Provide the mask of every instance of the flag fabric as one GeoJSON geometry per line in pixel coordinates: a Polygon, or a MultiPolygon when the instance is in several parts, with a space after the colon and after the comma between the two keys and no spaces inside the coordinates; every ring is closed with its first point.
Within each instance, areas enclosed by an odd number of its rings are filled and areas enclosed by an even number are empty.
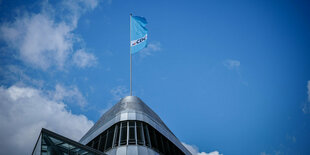
{"type": "Polygon", "coordinates": [[[130,34],[130,42],[131,54],[133,54],[141,50],[146,47],[147,47],[147,33],[148,31],[145,26],[146,26],[147,22],[145,18],[137,16],[131,16],[130,34]]]}

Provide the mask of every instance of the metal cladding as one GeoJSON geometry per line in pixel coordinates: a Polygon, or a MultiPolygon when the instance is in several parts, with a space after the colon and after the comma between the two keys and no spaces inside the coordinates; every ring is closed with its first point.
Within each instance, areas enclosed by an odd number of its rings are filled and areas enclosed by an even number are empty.
{"type": "Polygon", "coordinates": [[[85,145],[116,123],[121,122],[119,121],[135,120],[139,121],[146,122],[172,142],[176,146],[186,154],[191,154],[182,144],[177,138],[169,129],[155,112],[150,109],[142,100],[135,96],[127,96],[119,101],[119,102],[106,112],[101,117],[89,131],[81,138],[80,143],[85,145]]]}

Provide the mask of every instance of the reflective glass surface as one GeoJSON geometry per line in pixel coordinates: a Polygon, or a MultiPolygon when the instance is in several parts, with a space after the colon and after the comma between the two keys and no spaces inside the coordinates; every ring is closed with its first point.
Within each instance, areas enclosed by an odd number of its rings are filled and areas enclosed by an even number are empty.
{"type": "Polygon", "coordinates": [[[115,124],[99,135],[87,144],[87,146],[91,146],[96,149],[98,149],[94,143],[97,143],[101,145],[106,144],[105,147],[99,147],[99,150],[105,152],[109,151],[112,148],[118,147],[120,143],[120,145],[141,145],[152,149],[161,154],[184,155],[184,153],[175,145],[168,139],[150,125],[144,122],[138,121],[123,121],[115,124]],[[114,144],[112,147],[112,143],[114,144]]]}
{"type": "Polygon", "coordinates": [[[120,145],[126,145],[127,143],[127,122],[122,122],[121,125],[121,134],[120,138],[121,136],[120,145]]]}
{"type": "Polygon", "coordinates": [[[99,155],[103,154],[98,151],[94,150],[93,149],[83,145],[74,141],[61,136],[45,129],[42,129],[41,133],[34,149],[32,155],[99,155]]]}

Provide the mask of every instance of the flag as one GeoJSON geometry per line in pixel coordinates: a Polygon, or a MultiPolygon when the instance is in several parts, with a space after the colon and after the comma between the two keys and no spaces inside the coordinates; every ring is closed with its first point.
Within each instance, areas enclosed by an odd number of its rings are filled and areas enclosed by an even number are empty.
{"type": "Polygon", "coordinates": [[[147,31],[148,31],[145,26],[146,26],[147,22],[145,18],[137,16],[131,16],[130,31],[130,42],[131,54],[133,54],[141,50],[146,47],[147,47],[147,31]]]}

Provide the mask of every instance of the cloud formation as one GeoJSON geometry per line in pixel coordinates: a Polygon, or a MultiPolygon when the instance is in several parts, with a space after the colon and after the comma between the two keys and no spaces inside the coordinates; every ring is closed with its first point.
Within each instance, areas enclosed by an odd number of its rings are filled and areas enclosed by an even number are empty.
{"type": "Polygon", "coordinates": [[[121,99],[122,98],[129,95],[129,90],[124,86],[116,86],[118,87],[114,87],[113,90],[112,88],[110,92],[114,99],[117,100],[121,99]]]}
{"type": "Polygon", "coordinates": [[[43,127],[73,139],[74,140],[79,140],[83,134],[87,132],[92,125],[93,127],[93,122],[89,120],[83,115],[77,115],[66,109],[66,105],[64,103],[53,98],[47,93],[41,90],[29,87],[13,85],[12,87],[6,88],[2,86],[0,88],[0,122],[1,126],[0,131],[0,138],[2,139],[0,143],[0,154],[30,154],[39,135],[39,131],[43,127]]]}
{"type": "Polygon", "coordinates": [[[220,154],[218,151],[214,151],[209,153],[203,152],[199,152],[199,151],[198,147],[194,145],[190,145],[183,142],[181,143],[194,155],[222,155],[224,154],[220,154]]]}
{"type": "Polygon", "coordinates": [[[302,110],[304,114],[306,114],[310,113],[310,80],[308,80],[307,83],[307,100],[303,105],[302,110]]]}
{"type": "Polygon", "coordinates": [[[45,81],[37,79],[35,79],[30,76],[28,76],[32,74],[27,72],[28,70],[23,67],[16,65],[4,65],[0,66],[0,74],[2,78],[0,80],[0,84],[3,85],[9,85],[12,83],[16,83],[16,82],[34,86],[41,88],[42,88],[45,83],[45,81]]]}
{"type": "Polygon", "coordinates": [[[58,84],[55,87],[55,91],[50,92],[50,93],[55,101],[60,102],[61,102],[65,101],[70,103],[74,103],[80,106],[80,107],[84,107],[87,103],[86,100],[82,94],[77,87],[77,86],[66,87],[62,85],[58,84]]]}
{"type": "Polygon", "coordinates": [[[71,56],[74,51],[73,46],[78,42],[82,40],[73,33],[77,26],[77,24],[81,14],[96,7],[99,1],[95,0],[69,0],[67,1],[62,1],[59,5],[59,7],[52,7],[46,2],[42,4],[42,10],[36,14],[24,11],[22,16],[15,17],[14,21],[1,24],[0,29],[0,38],[6,42],[9,47],[17,51],[19,59],[28,64],[36,68],[39,68],[45,70],[53,66],[59,69],[63,69],[67,62],[69,56],[71,56]]]}
{"type": "Polygon", "coordinates": [[[261,152],[260,155],[279,155],[284,153],[279,151],[274,151],[271,153],[261,152]]]}
{"type": "Polygon", "coordinates": [[[78,50],[78,51],[74,53],[73,58],[73,63],[79,67],[82,68],[88,67],[92,66],[96,64],[97,59],[93,54],[85,52],[85,50],[82,49],[78,50]]]}
{"type": "Polygon", "coordinates": [[[154,52],[157,52],[161,50],[161,46],[160,42],[152,42],[154,43],[149,43],[147,46],[147,48],[145,48],[139,52],[141,58],[142,58],[153,55],[154,52]]]}
{"type": "Polygon", "coordinates": [[[224,66],[231,70],[234,69],[236,69],[240,67],[240,61],[236,60],[232,60],[231,59],[224,61],[224,66]]]}

